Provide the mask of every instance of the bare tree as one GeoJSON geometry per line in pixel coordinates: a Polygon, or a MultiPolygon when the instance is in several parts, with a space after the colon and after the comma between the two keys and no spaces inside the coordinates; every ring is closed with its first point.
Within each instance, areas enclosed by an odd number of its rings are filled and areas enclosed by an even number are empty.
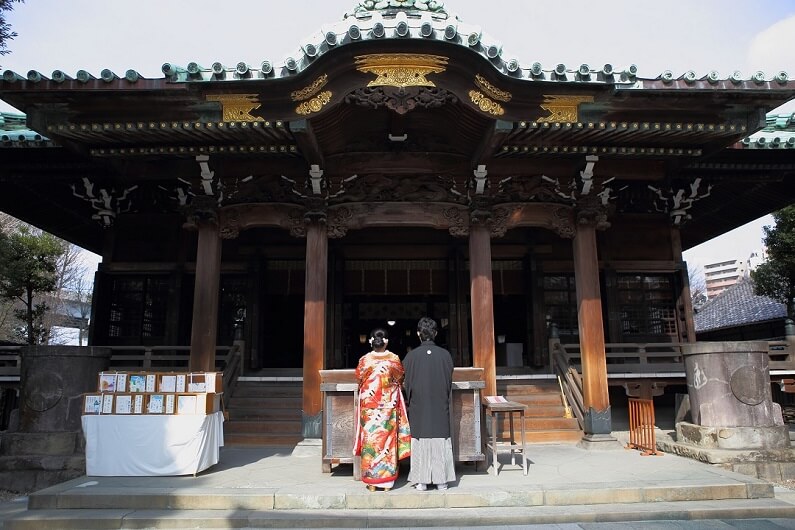
{"type": "Polygon", "coordinates": [[[698,307],[704,304],[707,300],[706,280],[703,268],[699,265],[694,265],[688,264],[688,273],[690,289],[691,301],[694,307],[698,307]]]}
{"type": "Polygon", "coordinates": [[[73,324],[75,320],[82,320],[81,315],[83,311],[80,307],[81,303],[76,298],[76,288],[86,290],[86,283],[84,279],[88,271],[82,257],[82,250],[74,244],[65,244],[65,249],[57,261],[57,277],[56,288],[48,298],[48,305],[50,309],[44,319],[45,325],[50,331],[50,344],[64,344],[72,338],[61,328],[73,326],[62,326],[62,324],[73,324]]]}

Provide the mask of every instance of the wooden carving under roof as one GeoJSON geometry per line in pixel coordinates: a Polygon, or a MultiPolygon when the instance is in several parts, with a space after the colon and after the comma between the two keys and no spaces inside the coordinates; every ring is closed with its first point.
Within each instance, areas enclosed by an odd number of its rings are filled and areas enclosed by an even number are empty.
{"type": "Polygon", "coordinates": [[[763,112],[795,97],[795,85],[784,72],[747,78],[665,74],[653,79],[637,77],[637,68],[543,67],[504,56],[496,41],[476,27],[449,16],[441,2],[418,0],[366,1],[281,65],[264,60],[257,69],[242,62],[233,68],[163,65],[164,78],[146,80],[139,75],[112,76],[18,75],[7,70],[0,81],[0,97],[28,112],[27,123],[42,141],[4,140],[0,208],[97,251],[103,236],[101,225],[91,220],[103,203],[100,195],[89,196],[89,187],[119,198],[128,190],[123,206],[114,206],[106,220],[132,212],[177,213],[197,196],[206,195],[220,207],[248,203],[286,204],[301,209],[310,198],[332,209],[390,200],[405,203],[438,201],[456,208],[472,206],[474,196],[495,208],[508,204],[576,206],[585,196],[621,213],[666,215],[673,224],[692,218],[682,236],[686,247],[795,200],[793,149],[763,149],[757,140],[741,151],[742,141],[765,124],[763,112]]]}

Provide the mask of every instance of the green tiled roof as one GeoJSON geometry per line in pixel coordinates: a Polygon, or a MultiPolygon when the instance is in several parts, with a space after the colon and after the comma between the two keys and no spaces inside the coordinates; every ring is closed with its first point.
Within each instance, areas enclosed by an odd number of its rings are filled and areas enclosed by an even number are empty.
{"type": "MultiPolygon", "coordinates": [[[[319,58],[337,48],[364,41],[416,40],[431,41],[464,48],[478,54],[489,62],[495,70],[508,77],[534,82],[553,83],[590,83],[615,85],[617,89],[651,88],[656,89],[755,89],[773,86],[791,86],[787,72],[781,71],[771,76],[759,71],[747,77],[736,71],[726,78],[715,71],[697,73],[691,70],[677,75],[667,69],[654,79],[637,78],[638,68],[634,63],[619,69],[610,64],[593,67],[587,64],[568,66],[563,63],[544,65],[529,58],[516,57],[503,50],[501,43],[484,32],[480,26],[466,23],[445,11],[442,3],[431,0],[364,0],[340,21],[327,25],[299,44],[298,48],[282,60],[266,57],[254,65],[243,61],[228,66],[217,61],[207,68],[195,61],[185,65],[163,64],[161,69],[169,82],[205,82],[280,79],[297,75],[319,58]]],[[[6,83],[38,83],[48,81],[59,83],[73,79],[83,83],[96,79],[109,83],[132,84],[144,79],[134,70],[128,70],[121,76],[106,68],[97,76],[85,70],[78,71],[73,78],[60,70],[55,70],[49,78],[43,73],[33,70],[24,75],[8,70],[4,71],[2,78],[6,83]]]]}
{"type": "Polygon", "coordinates": [[[424,11],[447,15],[443,3],[435,0],[362,0],[354,9],[354,13],[368,12],[370,11],[396,9],[424,11]]]}
{"type": "Polygon", "coordinates": [[[795,113],[787,114],[771,114],[766,115],[766,126],[761,130],[743,139],[742,144],[743,148],[750,149],[795,149],[795,113]]]}
{"type": "Polygon", "coordinates": [[[26,117],[24,114],[0,112],[0,147],[20,147],[43,146],[52,146],[53,144],[49,139],[34,131],[27,128],[26,117]]]}

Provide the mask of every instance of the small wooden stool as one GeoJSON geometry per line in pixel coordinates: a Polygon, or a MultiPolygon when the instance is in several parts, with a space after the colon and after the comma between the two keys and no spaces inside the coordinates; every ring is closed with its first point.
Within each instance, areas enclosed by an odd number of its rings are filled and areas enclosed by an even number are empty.
{"type": "Polygon", "coordinates": [[[492,464],[495,476],[498,476],[498,453],[510,451],[511,457],[511,464],[516,466],[515,457],[518,453],[522,460],[523,475],[528,475],[525,439],[525,429],[524,422],[527,405],[510,401],[503,403],[484,403],[486,414],[491,416],[491,433],[490,440],[487,444],[487,449],[490,450],[492,457],[492,464]],[[498,441],[497,425],[498,426],[499,413],[506,413],[509,419],[510,435],[510,441],[498,441]],[[518,414],[521,430],[521,443],[515,443],[514,422],[514,413],[518,414]]]}

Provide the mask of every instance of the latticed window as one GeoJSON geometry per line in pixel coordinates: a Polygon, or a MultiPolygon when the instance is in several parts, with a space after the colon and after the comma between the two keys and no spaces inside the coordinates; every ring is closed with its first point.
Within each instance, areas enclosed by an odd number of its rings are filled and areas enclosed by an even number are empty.
{"type": "Polygon", "coordinates": [[[624,337],[638,335],[677,336],[673,279],[672,275],[618,274],[618,294],[622,333],[624,337]]]}
{"type": "Polygon", "coordinates": [[[545,275],[543,279],[543,292],[547,323],[556,325],[560,337],[571,337],[578,336],[579,332],[577,314],[577,303],[575,279],[573,274],[561,274],[557,275],[545,275]]]}
{"type": "Polygon", "coordinates": [[[108,320],[108,338],[123,339],[134,341],[140,341],[144,339],[161,338],[165,336],[165,327],[167,310],[168,290],[168,279],[163,277],[132,277],[127,276],[114,278],[111,283],[111,299],[108,320]]]}

